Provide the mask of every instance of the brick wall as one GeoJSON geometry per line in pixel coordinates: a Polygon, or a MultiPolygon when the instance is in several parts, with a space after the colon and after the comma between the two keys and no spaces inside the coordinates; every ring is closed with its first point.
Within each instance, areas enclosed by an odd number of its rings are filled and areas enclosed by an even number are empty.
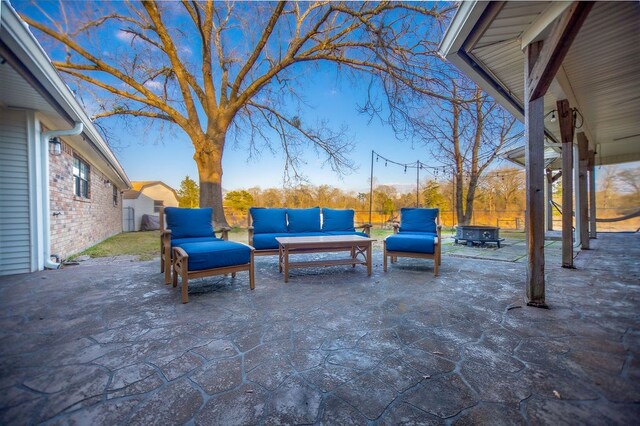
{"type": "Polygon", "coordinates": [[[117,205],[113,204],[113,183],[85,158],[79,157],[90,166],[89,183],[89,199],[74,195],[73,165],[74,150],[69,146],[62,142],[62,154],[58,156],[49,155],[50,165],[50,192],[51,208],[50,212],[51,228],[51,254],[58,255],[65,259],[118,233],[122,232],[122,197],[119,189],[117,205]]]}

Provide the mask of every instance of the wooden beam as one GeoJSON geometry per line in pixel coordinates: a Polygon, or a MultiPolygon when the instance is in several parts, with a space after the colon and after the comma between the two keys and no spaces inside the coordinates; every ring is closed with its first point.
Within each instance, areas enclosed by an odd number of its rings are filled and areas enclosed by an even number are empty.
{"type": "Polygon", "coordinates": [[[579,132],[577,135],[578,148],[579,170],[578,186],[579,196],[579,206],[577,206],[577,210],[576,219],[581,220],[580,231],[580,235],[581,249],[586,250],[590,250],[589,239],[589,232],[588,225],[589,223],[588,208],[587,171],[589,162],[589,154],[588,147],[589,143],[584,132],[579,132]]]}
{"type": "MultiPolygon", "coordinates": [[[[545,284],[544,269],[545,265],[544,246],[544,169],[544,99],[541,97],[537,99],[525,101],[525,144],[526,192],[525,224],[527,243],[527,268],[526,285],[527,305],[546,308],[545,295],[545,284]]],[[[542,46],[542,42],[535,42],[525,47],[525,62],[524,71],[525,89],[527,89],[530,73],[539,56],[542,46]]]]}
{"type": "Polygon", "coordinates": [[[560,170],[553,176],[552,181],[554,183],[559,179],[562,177],[562,171],[560,170]]]}
{"type": "Polygon", "coordinates": [[[590,238],[597,238],[596,217],[596,190],[595,167],[595,153],[593,150],[589,150],[589,163],[588,167],[589,171],[589,224],[589,228],[590,238]]]}
{"type": "Polygon", "coordinates": [[[573,114],[567,100],[561,100],[557,102],[558,118],[562,143],[562,266],[566,268],[573,268],[573,177],[572,173],[573,167],[573,145],[574,127],[573,114]]]}
{"type": "Polygon", "coordinates": [[[522,49],[529,44],[540,37],[540,36],[546,29],[550,25],[572,4],[569,2],[551,2],[551,4],[541,13],[538,16],[523,32],[520,38],[522,49]]]}
{"type": "Polygon", "coordinates": [[[543,96],[547,91],[563,61],[571,45],[593,6],[593,2],[588,2],[574,2],[565,10],[551,30],[550,34],[544,42],[544,46],[532,69],[527,78],[528,82],[526,93],[526,99],[530,101],[537,99],[543,96]]]}

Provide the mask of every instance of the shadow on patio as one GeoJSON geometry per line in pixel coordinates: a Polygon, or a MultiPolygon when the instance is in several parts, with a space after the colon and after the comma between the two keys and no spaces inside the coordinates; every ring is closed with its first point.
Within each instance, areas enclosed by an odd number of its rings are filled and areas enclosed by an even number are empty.
{"type": "MultiPolygon", "coordinates": [[[[381,250],[374,250],[374,275],[369,278],[361,266],[292,271],[289,284],[284,284],[274,256],[257,258],[256,291],[249,291],[247,273],[239,273],[236,279],[215,277],[193,281],[189,304],[181,305],[179,291],[163,284],[157,261],[90,263],[61,270],[0,278],[1,333],[0,358],[0,421],[4,424],[40,423],[141,424],[193,423],[198,424],[283,424],[306,423],[346,424],[451,423],[536,423],[633,424],[640,416],[640,236],[636,234],[600,234],[593,250],[578,254],[575,270],[561,269],[552,244],[548,251],[547,294],[550,311],[523,306],[525,262],[476,260],[458,252],[444,255],[440,277],[432,277],[432,262],[402,259],[383,274],[381,250]]],[[[508,250],[479,249],[488,254],[508,254],[508,250]]]]}

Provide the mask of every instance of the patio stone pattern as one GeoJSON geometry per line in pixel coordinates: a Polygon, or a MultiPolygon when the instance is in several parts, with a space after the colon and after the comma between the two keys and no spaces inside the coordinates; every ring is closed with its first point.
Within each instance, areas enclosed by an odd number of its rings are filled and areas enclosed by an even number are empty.
{"type": "Polygon", "coordinates": [[[592,249],[576,256],[576,270],[560,268],[559,243],[549,243],[547,259],[547,310],[527,307],[524,302],[526,265],[522,260],[522,244],[505,242],[505,248],[444,246],[440,277],[433,277],[433,264],[419,259],[400,259],[388,273],[382,273],[382,250],[375,248],[373,275],[368,278],[364,267],[311,268],[292,270],[289,283],[284,284],[275,256],[256,258],[256,290],[249,291],[248,273],[192,280],[189,304],[182,305],[179,291],[163,284],[157,261],[139,262],[126,258],[91,261],[57,270],[0,278],[0,424],[263,424],[343,424],[384,425],[407,424],[638,424],[640,409],[640,234],[600,234],[592,249]]]}

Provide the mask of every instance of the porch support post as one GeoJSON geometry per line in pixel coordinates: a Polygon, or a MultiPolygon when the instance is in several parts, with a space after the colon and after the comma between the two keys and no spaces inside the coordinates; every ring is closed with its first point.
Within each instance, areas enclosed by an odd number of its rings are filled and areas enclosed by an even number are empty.
{"type": "Polygon", "coordinates": [[[574,129],[573,114],[567,100],[561,100],[557,102],[557,106],[562,144],[562,267],[569,268],[573,268],[573,176],[572,172],[573,168],[573,145],[574,129]]]}
{"type": "MultiPolygon", "coordinates": [[[[546,307],[545,298],[545,288],[544,267],[545,263],[544,250],[544,200],[544,97],[539,97],[525,102],[525,132],[526,198],[525,224],[527,243],[527,269],[526,284],[527,306],[546,307]]],[[[524,72],[525,84],[525,93],[529,92],[529,85],[532,80],[530,74],[542,50],[543,42],[533,42],[525,48],[525,68],[524,72]]]]}
{"type": "Polygon", "coordinates": [[[552,173],[551,169],[546,169],[546,205],[545,203],[546,209],[546,217],[547,225],[546,229],[549,231],[553,231],[553,207],[552,203],[553,195],[553,180],[552,173]]]}
{"type": "Polygon", "coordinates": [[[597,239],[596,216],[596,190],[595,167],[595,153],[593,150],[589,150],[589,199],[589,234],[590,238],[597,239]]]}
{"type": "Polygon", "coordinates": [[[575,217],[579,216],[581,224],[580,229],[580,235],[581,249],[586,250],[590,250],[589,239],[589,231],[588,227],[589,223],[588,210],[587,172],[589,161],[588,144],[588,140],[584,132],[579,132],[577,135],[578,148],[579,168],[578,190],[579,192],[579,202],[578,211],[575,217]]]}

